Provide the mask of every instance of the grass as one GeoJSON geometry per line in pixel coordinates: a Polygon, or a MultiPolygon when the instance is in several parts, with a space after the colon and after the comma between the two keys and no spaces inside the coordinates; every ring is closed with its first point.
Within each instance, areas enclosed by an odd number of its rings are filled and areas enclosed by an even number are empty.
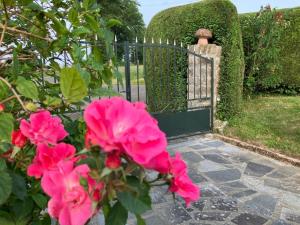
{"type": "MultiPolygon", "coordinates": [[[[145,84],[144,77],[144,67],[143,65],[139,65],[139,73],[137,73],[137,66],[133,64],[131,64],[130,67],[130,72],[131,84],[133,84],[135,85],[139,83],[140,85],[144,85],[145,84]],[[137,79],[137,74],[139,75],[139,79],[137,79]]],[[[121,66],[119,67],[118,68],[119,72],[121,73],[124,84],[125,84],[125,66],[121,66]]],[[[117,80],[115,78],[113,81],[113,84],[116,84],[117,82],[117,80]]]]}
{"type": "Polygon", "coordinates": [[[300,159],[300,97],[272,96],[260,96],[244,102],[242,111],[240,114],[229,121],[229,125],[225,130],[225,135],[236,138],[254,144],[271,148],[284,154],[290,156],[300,159]]]}

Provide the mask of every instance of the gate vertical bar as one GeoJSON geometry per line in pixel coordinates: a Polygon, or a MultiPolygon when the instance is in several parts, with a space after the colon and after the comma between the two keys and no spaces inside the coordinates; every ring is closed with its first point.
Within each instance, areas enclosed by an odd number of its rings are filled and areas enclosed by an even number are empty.
{"type": "Polygon", "coordinates": [[[214,74],[215,76],[214,72],[215,68],[214,70],[214,58],[211,58],[211,131],[213,131],[214,127],[214,74]]]}
{"type": "Polygon", "coordinates": [[[124,51],[125,68],[125,72],[126,88],[126,99],[129,101],[131,101],[131,89],[130,72],[130,55],[129,42],[127,41],[125,42],[124,43],[124,47],[125,53],[124,51]]]}

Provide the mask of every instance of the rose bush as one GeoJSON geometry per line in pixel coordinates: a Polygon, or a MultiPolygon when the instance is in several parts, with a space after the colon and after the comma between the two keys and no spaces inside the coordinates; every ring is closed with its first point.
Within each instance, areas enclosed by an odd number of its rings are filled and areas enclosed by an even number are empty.
{"type": "Polygon", "coordinates": [[[170,192],[176,193],[184,199],[187,205],[199,198],[199,188],[188,178],[186,165],[178,153],[174,158],[166,151],[167,141],[164,133],[160,131],[157,123],[147,111],[145,103],[130,103],[119,97],[105,98],[119,94],[113,91],[111,79],[115,78],[122,85],[122,81],[115,66],[117,62],[113,52],[112,44],[113,36],[109,28],[119,23],[113,19],[106,21],[101,18],[101,8],[96,0],[54,0],[44,1],[22,0],[0,0],[0,173],[0,225],[49,225],[54,219],[62,225],[84,225],[98,212],[104,213],[106,225],[125,225],[129,211],[136,216],[138,224],[144,224],[141,215],[151,208],[150,188],[154,185],[168,185],[170,192]],[[150,181],[147,175],[149,171],[156,171],[158,177],[150,181]],[[93,98],[102,99],[91,102],[93,98]],[[79,113],[85,108],[83,116],[79,113]]]}
{"type": "Polygon", "coordinates": [[[126,224],[128,212],[135,214],[140,222],[142,219],[140,215],[151,208],[151,200],[149,193],[151,186],[158,184],[169,186],[169,191],[177,194],[183,198],[188,206],[193,201],[197,201],[200,195],[199,188],[189,178],[186,164],[178,153],[172,158],[166,150],[167,142],[165,134],[160,131],[156,120],[151,117],[143,103],[131,103],[119,97],[114,97],[94,101],[84,110],[84,119],[86,123],[86,148],[79,151],[72,145],[63,142],[67,132],[58,117],[43,109],[30,115],[29,122],[23,118],[20,123],[20,131],[13,132],[14,145],[23,148],[27,145],[33,146],[36,154],[27,169],[27,175],[41,181],[42,189],[50,199],[47,204],[47,210],[51,217],[57,220],[62,225],[85,225],[98,211],[103,210],[107,224],[119,224],[126,224]],[[157,178],[154,183],[147,179],[147,173],[150,169],[157,172],[157,178]],[[114,223],[110,217],[118,217],[122,223],[114,223]],[[118,214],[120,207],[126,214],[118,214]]]}

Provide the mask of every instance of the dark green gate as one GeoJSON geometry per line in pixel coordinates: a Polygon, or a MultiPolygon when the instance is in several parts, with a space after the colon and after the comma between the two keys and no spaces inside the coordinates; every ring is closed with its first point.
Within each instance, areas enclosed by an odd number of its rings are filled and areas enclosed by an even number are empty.
{"type": "Polygon", "coordinates": [[[125,81],[123,86],[117,80],[114,84],[115,90],[122,94],[128,100],[133,102],[138,101],[142,101],[147,103],[148,109],[158,121],[161,129],[166,133],[168,137],[174,137],[193,134],[210,132],[213,128],[214,82],[214,62],[212,58],[209,58],[197,53],[199,51],[198,47],[190,48],[185,48],[181,45],[179,46],[167,43],[155,43],[152,39],[152,43],[131,43],[127,42],[123,43],[114,42],[114,49],[118,64],[117,68],[119,75],[123,77],[125,81]]]}

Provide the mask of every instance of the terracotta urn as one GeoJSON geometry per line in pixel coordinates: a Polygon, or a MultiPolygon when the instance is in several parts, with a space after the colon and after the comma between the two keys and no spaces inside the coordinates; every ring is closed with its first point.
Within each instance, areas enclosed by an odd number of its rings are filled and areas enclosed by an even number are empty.
{"type": "Polygon", "coordinates": [[[206,29],[202,29],[204,28],[197,30],[196,34],[195,35],[198,39],[198,45],[207,45],[208,43],[208,39],[212,38],[212,32],[210,30],[206,29]]]}

